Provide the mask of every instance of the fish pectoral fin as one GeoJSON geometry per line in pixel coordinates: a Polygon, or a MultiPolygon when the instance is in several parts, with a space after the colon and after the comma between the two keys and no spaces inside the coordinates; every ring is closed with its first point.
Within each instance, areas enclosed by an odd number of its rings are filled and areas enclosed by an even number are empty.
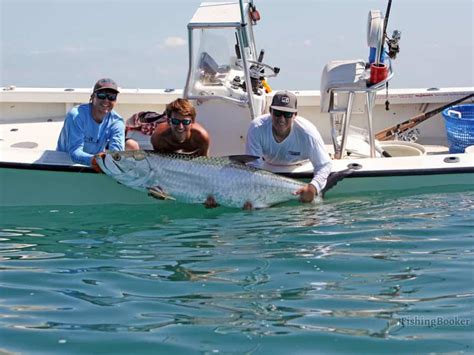
{"type": "Polygon", "coordinates": [[[161,187],[158,186],[148,187],[148,195],[157,199],[162,200],[177,200],[165,192],[164,192],[161,187]]]}

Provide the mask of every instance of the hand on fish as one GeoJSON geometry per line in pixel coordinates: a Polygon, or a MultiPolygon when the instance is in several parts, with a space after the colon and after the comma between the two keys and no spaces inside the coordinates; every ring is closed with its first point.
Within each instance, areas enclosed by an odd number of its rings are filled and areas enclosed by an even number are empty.
{"type": "Polygon", "coordinates": [[[299,201],[305,203],[307,203],[312,202],[317,195],[317,191],[313,184],[308,184],[298,189],[297,191],[293,192],[293,195],[299,195],[299,201]]]}
{"type": "Polygon", "coordinates": [[[92,157],[91,164],[92,169],[98,173],[103,173],[103,172],[97,162],[97,158],[102,159],[106,155],[104,154],[106,153],[102,152],[92,157]]]}

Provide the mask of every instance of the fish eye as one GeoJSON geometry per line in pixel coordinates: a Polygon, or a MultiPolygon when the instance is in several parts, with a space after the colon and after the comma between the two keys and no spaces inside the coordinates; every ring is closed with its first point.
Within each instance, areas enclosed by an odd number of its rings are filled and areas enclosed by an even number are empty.
{"type": "Polygon", "coordinates": [[[118,153],[114,153],[112,154],[112,158],[116,161],[120,161],[121,159],[121,155],[117,152],[118,153]]]}

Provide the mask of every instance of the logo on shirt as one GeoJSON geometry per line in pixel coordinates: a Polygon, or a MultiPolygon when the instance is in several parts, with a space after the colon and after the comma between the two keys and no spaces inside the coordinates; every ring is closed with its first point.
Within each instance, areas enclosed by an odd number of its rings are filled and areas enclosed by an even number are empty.
{"type": "Polygon", "coordinates": [[[84,140],[85,143],[98,143],[99,141],[99,140],[93,137],[85,137],[84,140]]]}
{"type": "Polygon", "coordinates": [[[288,151],[288,154],[292,156],[300,156],[301,154],[301,152],[292,151],[288,151]]]}

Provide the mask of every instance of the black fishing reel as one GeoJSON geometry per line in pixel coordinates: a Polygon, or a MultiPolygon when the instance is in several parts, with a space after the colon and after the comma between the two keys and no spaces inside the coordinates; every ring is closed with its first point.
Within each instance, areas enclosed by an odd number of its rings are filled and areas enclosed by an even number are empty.
{"type": "Polygon", "coordinates": [[[399,42],[401,38],[401,31],[397,30],[393,30],[392,38],[388,38],[387,41],[388,51],[388,55],[391,59],[395,59],[397,55],[400,51],[399,42]]]}

